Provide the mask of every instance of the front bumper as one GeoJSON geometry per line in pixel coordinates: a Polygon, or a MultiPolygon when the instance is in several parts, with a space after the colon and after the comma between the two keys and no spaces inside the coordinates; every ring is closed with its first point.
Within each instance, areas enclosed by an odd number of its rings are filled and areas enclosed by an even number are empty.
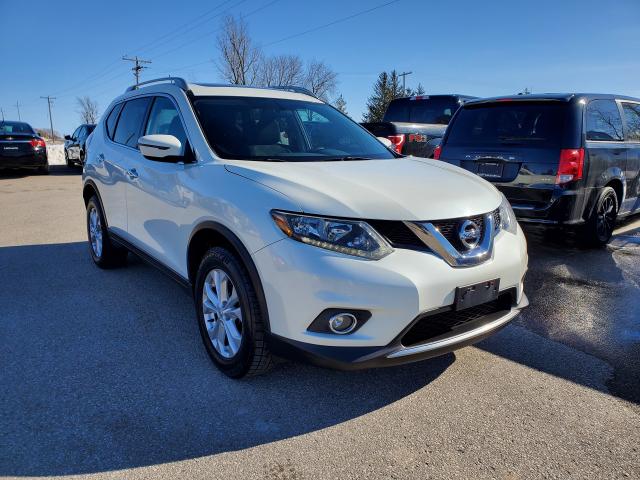
{"type": "Polygon", "coordinates": [[[492,257],[481,264],[463,268],[453,268],[433,252],[398,249],[383,259],[374,261],[343,255],[288,239],[281,240],[264,248],[253,254],[253,259],[259,273],[267,304],[269,320],[269,330],[275,340],[284,339],[295,346],[297,341],[308,351],[307,345],[322,347],[348,347],[367,355],[393,344],[417,317],[454,305],[456,288],[499,279],[501,291],[514,291],[509,308],[519,305],[523,298],[522,282],[527,269],[526,241],[520,227],[516,235],[503,231],[495,237],[492,257]],[[344,335],[308,330],[309,326],[321,313],[330,310],[367,311],[372,315],[353,333],[344,335]]]}
{"type": "MultiPolygon", "coordinates": [[[[380,347],[348,347],[317,345],[291,340],[273,334],[269,336],[270,351],[276,355],[295,360],[308,362],[319,366],[341,370],[355,370],[398,365],[415,362],[439,356],[476,343],[492,335],[506,326],[529,304],[526,295],[522,293],[520,302],[509,310],[496,312],[479,318],[465,326],[450,333],[421,343],[405,346],[402,342],[405,332],[403,332],[388,345],[380,347]]],[[[422,318],[417,317],[407,330],[422,318]]]]}

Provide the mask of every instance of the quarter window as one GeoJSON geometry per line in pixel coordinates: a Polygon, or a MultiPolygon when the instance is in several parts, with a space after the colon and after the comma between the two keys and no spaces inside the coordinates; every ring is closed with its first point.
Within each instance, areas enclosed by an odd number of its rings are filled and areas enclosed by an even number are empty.
{"type": "Polygon", "coordinates": [[[186,142],[186,135],[178,112],[172,101],[165,97],[157,97],[154,102],[151,111],[145,134],[146,135],[158,134],[171,135],[177,138],[183,147],[186,142]]]}
{"type": "Polygon", "coordinates": [[[623,132],[622,121],[617,104],[612,100],[593,100],[587,105],[586,120],[587,140],[604,141],[623,141],[623,132]]]}
{"type": "Polygon", "coordinates": [[[640,140],[640,104],[630,103],[622,103],[626,123],[627,131],[627,136],[628,140],[639,142],[640,140]]]}
{"type": "Polygon", "coordinates": [[[144,121],[150,99],[147,97],[127,101],[123,108],[115,130],[114,139],[115,142],[137,149],[138,140],[141,135],[142,126],[144,121]]]}

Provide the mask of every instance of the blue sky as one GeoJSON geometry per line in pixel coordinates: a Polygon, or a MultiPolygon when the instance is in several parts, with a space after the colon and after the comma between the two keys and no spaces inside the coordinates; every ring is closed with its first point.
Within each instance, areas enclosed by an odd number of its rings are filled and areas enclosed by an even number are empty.
{"type": "Polygon", "coordinates": [[[97,99],[101,111],[133,81],[129,64],[119,59],[123,54],[138,55],[153,60],[151,68],[142,73],[143,80],[172,73],[193,81],[212,82],[221,81],[214,63],[217,55],[215,40],[222,12],[229,11],[245,15],[260,9],[247,18],[252,36],[268,54],[296,53],[305,59],[324,59],[339,75],[339,92],[345,96],[349,113],[359,121],[376,77],[382,70],[414,71],[407,81],[410,87],[422,83],[428,93],[461,93],[482,96],[514,93],[527,87],[534,91],[595,91],[640,96],[640,0],[479,1],[399,0],[380,9],[289,40],[279,40],[390,1],[386,0],[327,0],[319,1],[286,0],[136,1],[126,0],[57,2],[0,0],[0,104],[7,119],[17,119],[16,100],[21,104],[22,119],[37,127],[49,126],[44,94],[58,97],[53,106],[54,129],[69,134],[79,122],[75,97],[87,95],[97,99]]]}

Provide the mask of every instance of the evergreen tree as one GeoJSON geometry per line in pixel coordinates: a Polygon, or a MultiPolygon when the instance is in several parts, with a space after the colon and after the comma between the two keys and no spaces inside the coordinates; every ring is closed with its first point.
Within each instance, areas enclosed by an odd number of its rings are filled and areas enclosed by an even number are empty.
{"type": "Polygon", "coordinates": [[[381,122],[390,102],[394,99],[404,97],[404,92],[402,86],[396,71],[394,70],[389,73],[385,72],[380,73],[374,87],[373,93],[369,98],[367,102],[367,112],[362,116],[365,122],[381,122]]]}
{"type": "Polygon", "coordinates": [[[340,94],[334,103],[334,107],[344,114],[348,116],[348,113],[346,109],[346,102],[342,94],[340,94]]]}

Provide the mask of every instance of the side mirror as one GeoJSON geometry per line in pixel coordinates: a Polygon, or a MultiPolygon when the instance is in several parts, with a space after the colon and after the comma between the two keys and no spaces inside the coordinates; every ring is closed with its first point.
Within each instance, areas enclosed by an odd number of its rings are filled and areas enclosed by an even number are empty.
{"type": "Polygon", "coordinates": [[[383,137],[376,137],[384,146],[388,148],[392,148],[393,147],[393,143],[387,138],[383,137]]]}
{"type": "Polygon", "coordinates": [[[71,136],[69,135],[65,135],[64,138],[66,140],[72,140],[71,136]]]}
{"type": "Polygon", "coordinates": [[[176,137],[172,135],[155,134],[141,137],[138,141],[138,146],[143,156],[146,158],[154,160],[175,161],[181,161],[183,156],[182,148],[182,144],[176,137]]]}

